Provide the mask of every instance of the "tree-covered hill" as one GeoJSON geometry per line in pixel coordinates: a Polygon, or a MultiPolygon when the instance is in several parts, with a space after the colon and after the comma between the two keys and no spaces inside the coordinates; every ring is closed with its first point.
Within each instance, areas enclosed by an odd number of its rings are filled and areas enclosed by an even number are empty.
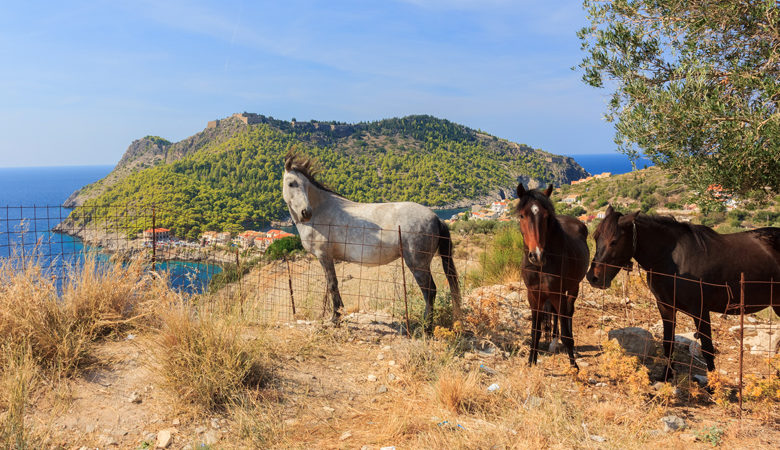
{"type": "MultiPolygon", "coordinates": [[[[255,123],[247,125],[235,117],[219,121],[217,125],[178,143],[171,143],[157,137],[148,137],[133,143],[114,171],[104,179],[83,189],[70,199],[71,203],[83,205],[128,205],[130,209],[155,207],[159,210],[157,225],[169,227],[176,236],[194,238],[206,230],[241,231],[286,217],[287,211],[281,197],[281,178],[285,153],[291,150],[311,156],[319,162],[322,182],[349,199],[364,202],[413,201],[432,206],[464,204],[494,196],[511,195],[518,181],[561,184],[581,177],[587,173],[570,158],[554,155],[500,139],[449,121],[426,116],[416,116],[350,125],[331,122],[287,122],[253,115],[255,123]]],[[[78,209],[71,219],[78,219],[78,209]]]]}

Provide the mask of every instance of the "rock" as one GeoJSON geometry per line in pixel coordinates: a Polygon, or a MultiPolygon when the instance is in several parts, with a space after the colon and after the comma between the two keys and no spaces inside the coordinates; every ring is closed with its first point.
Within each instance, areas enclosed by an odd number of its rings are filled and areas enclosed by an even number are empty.
{"type": "Polygon", "coordinates": [[[657,349],[657,344],[654,339],[652,334],[648,331],[639,327],[628,327],[610,330],[608,334],[608,339],[615,339],[618,343],[629,355],[643,358],[656,355],[657,349]]]}
{"type": "Polygon", "coordinates": [[[342,441],[349,439],[351,436],[352,438],[352,434],[350,431],[346,431],[341,435],[339,439],[342,441]]]}
{"type": "Polygon", "coordinates": [[[101,435],[98,440],[102,446],[107,447],[111,446],[118,445],[118,444],[116,440],[113,436],[109,435],[101,435]]]}
{"type": "Polygon", "coordinates": [[[463,354],[463,358],[467,360],[473,360],[477,359],[477,357],[474,353],[470,352],[464,352],[463,354]]]}
{"type": "Polygon", "coordinates": [[[172,425],[176,426],[179,426],[180,424],[180,420],[179,418],[175,418],[174,420],[173,418],[172,425]]]}
{"type": "Polygon", "coordinates": [[[171,444],[172,440],[172,436],[171,431],[166,429],[167,430],[162,430],[157,434],[155,448],[167,448],[171,444]]]}
{"type": "MultiPolygon", "coordinates": [[[[751,354],[772,356],[780,352],[780,328],[775,323],[773,327],[771,324],[746,324],[744,327],[744,333],[743,344],[746,349],[750,350],[751,354]]],[[[729,327],[729,331],[739,337],[740,325],[729,327]]]]}
{"type": "Polygon", "coordinates": [[[598,382],[593,386],[598,387],[606,387],[607,385],[606,383],[602,382],[598,382]]]}
{"type": "Polygon", "coordinates": [[[652,387],[654,390],[658,391],[665,387],[666,383],[660,381],[653,384],[652,387]]]}
{"type": "Polygon", "coordinates": [[[496,383],[492,383],[487,389],[488,392],[494,392],[500,389],[500,386],[496,383]]]}
{"type": "Polygon", "coordinates": [[[662,418],[661,421],[663,424],[663,431],[668,433],[684,429],[686,426],[685,420],[683,418],[673,415],[669,415],[662,418]]]}
{"type": "Polygon", "coordinates": [[[689,332],[676,335],[674,339],[675,343],[675,351],[685,350],[694,358],[703,363],[704,361],[702,354],[701,346],[693,332],[689,332]]]}
{"type": "Polygon", "coordinates": [[[393,373],[391,373],[387,375],[388,382],[389,381],[393,381],[397,378],[396,377],[393,373]]]}
{"type": "Polygon", "coordinates": [[[219,440],[219,435],[217,431],[215,430],[210,430],[204,434],[203,439],[203,443],[210,446],[216,444],[219,440]]]}
{"type": "Polygon", "coordinates": [[[203,433],[208,429],[204,426],[197,426],[194,431],[197,434],[201,434],[203,433]]]}
{"type": "Polygon", "coordinates": [[[386,345],[382,347],[382,350],[385,351],[389,351],[393,348],[389,345],[386,345]]]}
{"type": "Polygon", "coordinates": [[[376,392],[380,394],[385,393],[389,390],[388,389],[387,386],[383,385],[381,385],[377,388],[376,392]]]}
{"type": "Polygon", "coordinates": [[[212,418],[210,422],[211,422],[211,427],[215,429],[219,429],[220,427],[219,420],[215,418],[212,418]]]}
{"type": "Polygon", "coordinates": [[[372,374],[369,374],[367,377],[367,381],[371,382],[375,382],[377,379],[376,375],[372,374]]]}
{"type": "Polygon", "coordinates": [[[390,360],[388,363],[389,366],[394,366],[396,365],[396,361],[394,360],[390,360]]]}
{"type": "Polygon", "coordinates": [[[606,441],[607,440],[605,437],[598,435],[589,435],[590,439],[593,441],[601,443],[606,441]]]}
{"type": "Polygon", "coordinates": [[[697,382],[700,386],[704,386],[708,385],[708,380],[707,376],[698,374],[694,374],[696,375],[692,375],[692,379],[697,382]]]}
{"type": "Polygon", "coordinates": [[[543,400],[539,397],[534,396],[530,395],[532,396],[528,396],[524,404],[525,409],[533,409],[538,407],[541,406],[543,400]]]}
{"type": "Polygon", "coordinates": [[[696,434],[690,433],[681,433],[679,436],[680,439],[687,442],[694,442],[698,440],[698,438],[696,434]]]}
{"type": "Polygon", "coordinates": [[[141,395],[136,391],[132,391],[127,400],[129,403],[133,403],[137,404],[142,402],[141,395]]]}
{"type": "Polygon", "coordinates": [[[134,340],[136,337],[136,335],[134,334],[130,333],[126,336],[126,340],[134,340]]]}
{"type": "Polygon", "coordinates": [[[384,359],[384,355],[383,353],[379,353],[377,356],[377,360],[381,360],[380,361],[384,359]]]}
{"type": "Polygon", "coordinates": [[[331,407],[327,406],[323,406],[323,410],[329,413],[334,413],[335,411],[335,409],[331,407]]]}
{"type": "Polygon", "coordinates": [[[94,432],[96,427],[95,426],[94,424],[89,424],[85,426],[85,433],[89,434],[94,432]]]}
{"type": "Polygon", "coordinates": [[[747,316],[746,319],[748,322],[753,323],[757,323],[758,321],[759,320],[752,316],[747,316]]]}

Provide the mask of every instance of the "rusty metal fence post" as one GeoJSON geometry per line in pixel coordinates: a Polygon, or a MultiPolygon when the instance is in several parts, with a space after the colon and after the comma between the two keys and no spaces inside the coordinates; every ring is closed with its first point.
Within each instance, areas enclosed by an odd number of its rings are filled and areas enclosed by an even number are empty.
{"type": "Polygon", "coordinates": [[[402,242],[401,228],[399,224],[398,228],[399,246],[401,263],[401,267],[403,288],[405,309],[405,316],[407,337],[411,337],[410,330],[409,312],[408,305],[407,292],[405,276],[404,254],[402,242]]]}
{"type": "Polygon", "coordinates": [[[288,279],[288,283],[290,295],[291,306],[294,320],[296,313],[296,309],[294,300],[293,287],[291,272],[290,263],[286,256],[284,258],[287,268],[288,279]]]}
{"type": "Polygon", "coordinates": [[[154,206],[152,208],[152,266],[152,270],[156,272],[156,246],[157,242],[156,235],[157,234],[156,229],[156,210],[154,206]]]}
{"type": "Polygon", "coordinates": [[[739,342],[740,340],[739,349],[739,411],[740,425],[742,420],[743,408],[743,365],[744,343],[744,289],[745,281],[744,272],[742,272],[740,278],[740,325],[739,342]]]}

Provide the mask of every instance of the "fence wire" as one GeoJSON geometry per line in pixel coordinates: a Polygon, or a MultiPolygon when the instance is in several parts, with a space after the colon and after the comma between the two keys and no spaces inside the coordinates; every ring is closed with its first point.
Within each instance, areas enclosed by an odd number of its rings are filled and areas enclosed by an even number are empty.
{"type": "MultiPolygon", "coordinates": [[[[260,323],[283,323],[328,319],[332,310],[326,275],[319,261],[311,253],[298,253],[279,260],[266,260],[260,247],[230,241],[208,242],[203,239],[178,239],[175,231],[167,229],[158,209],[111,206],[66,208],[59,206],[0,206],[0,259],[4,265],[33,260],[61,284],[68,278],[69,268],[77,267],[89,252],[122,261],[140,257],[149,263],[149,269],[165,272],[173,287],[197,296],[204,308],[238,307],[247,318],[260,323]]],[[[748,383],[776,383],[780,364],[780,334],[775,313],[780,309],[780,280],[742,280],[738,283],[710,283],[669,274],[648,272],[638,267],[619,274],[608,289],[597,289],[581,279],[573,316],[573,338],[581,362],[603,353],[603,343],[609,338],[616,338],[629,355],[635,356],[657,377],[667,366],[663,345],[675,344],[671,363],[677,375],[693,380],[708,376],[704,351],[696,332],[706,324],[716,349],[716,373],[738,388],[741,406],[742,388],[748,383]],[[701,312],[712,289],[729,291],[729,314],[714,313],[708,322],[700,314],[679,314],[676,296],[669,305],[658,301],[647,286],[648,277],[671,278],[676,286],[693,283],[701,290],[701,312]],[[659,305],[675,311],[675,335],[665,341],[659,305]],[[748,304],[760,313],[747,314],[744,307],[748,304]],[[755,293],[767,294],[757,299],[755,293]]],[[[415,275],[430,275],[437,289],[432,322],[446,326],[453,298],[438,252],[440,235],[394,229],[329,225],[328,232],[305,244],[328,244],[340,255],[359,255],[354,262],[335,262],[335,271],[343,303],[342,322],[348,326],[382,325],[386,332],[407,333],[422,325],[425,292],[431,285],[418,286],[415,275]],[[373,255],[386,254],[388,258],[403,253],[404,257],[382,265],[367,265],[360,262],[375,262],[373,255]],[[409,267],[410,261],[430,261],[430,265],[409,267]]],[[[463,310],[458,325],[475,337],[507,351],[527,354],[531,335],[531,312],[528,301],[529,293],[556,296],[560,286],[526,286],[521,280],[521,247],[487,235],[452,233],[453,262],[457,270],[463,310]]],[[[541,355],[556,352],[545,321],[545,336],[538,349],[541,355]]],[[[558,283],[568,281],[559,275],[558,283]]]]}

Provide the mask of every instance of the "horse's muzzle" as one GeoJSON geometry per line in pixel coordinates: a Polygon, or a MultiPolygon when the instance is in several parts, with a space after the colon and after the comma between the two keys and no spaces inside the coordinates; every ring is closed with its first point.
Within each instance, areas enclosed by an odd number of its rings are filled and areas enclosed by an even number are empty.
{"type": "Polygon", "coordinates": [[[538,266],[542,266],[544,262],[544,254],[541,250],[537,249],[534,251],[529,251],[528,254],[528,259],[531,264],[538,266]]]}
{"type": "Polygon", "coordinates": [[[301,222],[307,222],[311,219],[312,215],[312,207],[308,207],[302,210],[301,211],[300,215],[301,219],[301,222]]]}

